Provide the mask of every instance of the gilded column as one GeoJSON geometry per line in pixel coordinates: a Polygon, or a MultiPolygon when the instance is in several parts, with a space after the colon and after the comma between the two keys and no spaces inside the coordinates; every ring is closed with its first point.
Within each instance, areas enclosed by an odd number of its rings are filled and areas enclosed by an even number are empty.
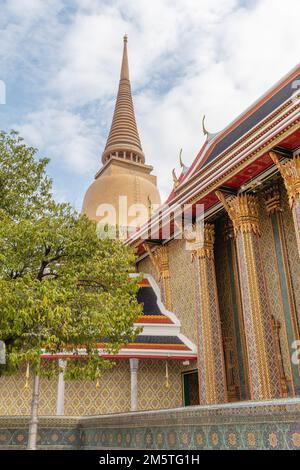
{"type": "Polygon", "coordinates": [[[251,399],[258,400],[276,398],[282,395],[279,371],[277,359],[275,343],[272,326],[272,320],[268,301],[263,269],[263,264],[260,249],[260,233],[257,201],[254,196],[246,194],[236,196],[227,201],[221,192],[217,190],[217,195],[224,205],[233,223],[236,241],[244,319],[249,365],[250,393],[251,399]]]}
{"type": "Polygon", "coordinates": [[[292,211],[296,235],[299,255],[300,257],[300,156],[298,155],[284,163],[280,163],[279,159],[276,153],[270,152],[269,154],[272,159],[278,168],[283,178],[288,195],[289,199],[289,203],[292,211]]]}
{"type": "Polygon", "coordinates": [[[217,291],[214,257],[214,226],[210,224],[205,224],[202,243],[195,243],[196,248],[192,253],[195,272],[196,299],[198,336],[198,365],[199,387],[199,396],[200,404],[208,404],[223,403],[227,401],[227,391],[221,328],[219,307],[217,291]]]}
{"type": "Polygon", "coordinates": [[[145,243],[144,246],[157,272],[158,279],[160,283],[161,290],[162,300],[167,310],[172,310],[171,288],[170,281],[169,259],[168,252],[168,247],[165,245],[161,246],[153,253],[149,245],[145,243]]]}
{"type": "MultiPolygon", "coordinates": [[[[264,192],[266,209],[271,221],[273,235],[275,255],[275,261],[277,268],[280,285],[283,315],[285,320],[283,326],[275,322],[279,345],[279,350],[281,347],[280,339],[283,338],[289,350],[289,357],[291,358],[294,351],[292,347],[293,342],[300,339],[298,322],[290,271],[282,212],[283,212],[281,201],[280,189],[277,182],[264,192]]],[[[292,383],[284,384],[283,389],[287,384],[289,388],[288,395],[300,394],[300,384],[299,365],[293,363],[289,361],[290,374],[292,377],[292,383]]],[[[283,382],[286,376],[281,373],[283,382]]]]}

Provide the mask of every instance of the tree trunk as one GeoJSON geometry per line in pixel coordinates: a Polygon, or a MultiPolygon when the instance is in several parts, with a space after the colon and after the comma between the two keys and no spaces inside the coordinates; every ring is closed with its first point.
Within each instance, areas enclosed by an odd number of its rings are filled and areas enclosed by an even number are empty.
{"type": "Polygon", "coordinates": [[[40,383],[40,379],[38,375],[34,375],[34,380],[32,398],[31,413],[29,425],[29,432],[28,439],[27,450],[36,450],[37,439],[38,419],[38,407],[39,401],[40,383]]]}

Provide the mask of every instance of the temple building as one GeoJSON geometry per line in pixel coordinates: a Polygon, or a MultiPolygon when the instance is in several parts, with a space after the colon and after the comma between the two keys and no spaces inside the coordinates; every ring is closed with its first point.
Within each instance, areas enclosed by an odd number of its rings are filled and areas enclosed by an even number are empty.
{"type": "MultiPolygon", "coordinates": [[[[189,169],[181,161],[182,171],[179,177],[174,173],[174,185],[165,204],[153,211],[151,206],[160,204],[160,198],[151,166],[146,164],[137,128],[130,86],[127,51],[127,37],[125,37],[119,89],[111,127],[102,158],[102,166],[85,195],[82,209],[87,216],[102,223],[107,203],[116,209],[116,220],[120,221],[119,196],[128,196],[128,206],[139,203],[148,209],[142,212],[137,224],[133,217],[126,223],[127,237],[124,243],[137,249],[137,273],[143,273],[137,300],[143,304],[143,314],[137,325],[143,328],[135,343],[126,345],[114,358],[116,365],[113,369],[104,371],[99,391],[91,381],[64,381],[62,373],[57,381],[42,379],[39,415],[57,415],[80,416],[133,411],[167,409],[196,405],[212,405],[237,402],[273,400],[279,398],[294,398],[300,395],[300,362],[297,358],[300,334],[300,64],[223,130],[216,134],[206,133],[206,140],[189,169]],[[181,227],[174,214],[187,205],[189,209],[190,225],[181,227]],[[196,208],[200,203],[204,209],[204,231],[197,230],[196,208]]],[[[31,389],[24,390],[24,374],[16,377],[0,377],[0,415],[24,415],[30,412],[31,389]]]]}

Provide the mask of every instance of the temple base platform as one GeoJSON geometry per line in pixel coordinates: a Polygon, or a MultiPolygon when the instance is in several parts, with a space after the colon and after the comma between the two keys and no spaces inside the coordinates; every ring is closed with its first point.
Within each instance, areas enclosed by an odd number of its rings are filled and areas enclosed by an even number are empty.
{"type": "MultiPolygon", "coordinates": [[[[255,402],[243,402],[212,406],[199,406],[155,411],[115,414],[90,417],[40,417],[38,443],[39,449],[144,449],[190,449],[194,450],[231,449],[270,449],[300,449],[300,398],[255,402]]],[[[0,417],[0,449],[22,449],[26,447],[29,417],[0,417]]]]}

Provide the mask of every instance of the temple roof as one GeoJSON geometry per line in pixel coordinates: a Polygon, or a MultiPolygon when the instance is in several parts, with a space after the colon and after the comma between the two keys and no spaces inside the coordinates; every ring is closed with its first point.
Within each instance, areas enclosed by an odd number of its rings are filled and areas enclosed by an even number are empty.
{"type": "Polygon", "coordinates": [[[300,64],[299,64],[223,130],[217,134],[209,135],[187,172],[183,172],[178,179],[178,183],[171,191],[166,201],[156,212],[152,218],[126,241],[126,245],[137,245],[140,257],[146,253],[143,247],[144,240],[148,238],[151,228],[151,239],[161,239],[163,225],[170,225],[170,238],[176,229],[172,223],[172,212],[175,206],[181,207],[185,204],[203,204],[206,215],[208,210],[212,213],[222,206],[215,194],[215,190],[223,186],[235,192],[268,172],[277,171],[268,153],[273,148],[282,153],[283,157],[299,146],[299,139],[295,135],[299,132],[300,106],[300,64]]]}
{"type": "Polygon", "coordinates": [[[158,357],[160,358],[167,357],[171,359],[196,359],[196,347],[186,336],[181,333],[181,326],[180,322],[174,313],[166,310],[161,300],[160,289],[150,274],[144,274],[143,280],[139,282],[140,287],[137,296],[138,302],[143,304],[143,313],[136,324],[137,327],[142,327],[143,331],[139,334],[134,343],[130,343],[124,346],[119,353],[119,356],[149,357],[153,358],[158,357]]]}
{"type": "MultiPolygon", "coordinates": [[[[140,288],[138,292],[137,299],[139,303],[143,304],[143,313],[135,325],[137,327],[142,327],[142,330],[133,343],[129,343],[123,346],[117,355],[108,354],[105,350],[105,339],[98,343],[99,353],[104,357],[117,359],[116,358],[134,357],[138,358],[190,360],[196,359],[196,346],[186,336],[181,333],[181,323],[173,312],[166,310],[162,302],[159,288],[152,276],[148,274],[143,274],[144,278],[139,283],[140,288]]],[[[72,356],[73,358],[75,354],[65,353],[50,355],[46,353],[41,356],[46,359],[72,356]]],[[[82,353],[84,356],[84,349],[82,353]]]]}
{"type": "Polygon", "coordinates": [[[185,176],[184,180],[188,180],[195,171],[206,166],[213,161],[222,153],[244,136],[285,102],[293,96],[299,90],[300,76],[300,64],[294,69],[247,109],[222,131],[214,135],[212,139],[207,140],[196,157],[190,169],[185,176]]]}
{"type": "Polygon", "coordinates": [[[141,160],[141,163],[144,163],[145,159],[141,144],[136,122],[132,96],[131,87],[129,76],[129,71],[127,45],[128,40],[126,35],[124,37],[124,42],[122,62],[119,86],[112,123],[105,148],[105,149],[102,155],[102,163],[104,164],[111,154],[115,154],[117,152],[131,152],[139,156],[141,160]]]}

